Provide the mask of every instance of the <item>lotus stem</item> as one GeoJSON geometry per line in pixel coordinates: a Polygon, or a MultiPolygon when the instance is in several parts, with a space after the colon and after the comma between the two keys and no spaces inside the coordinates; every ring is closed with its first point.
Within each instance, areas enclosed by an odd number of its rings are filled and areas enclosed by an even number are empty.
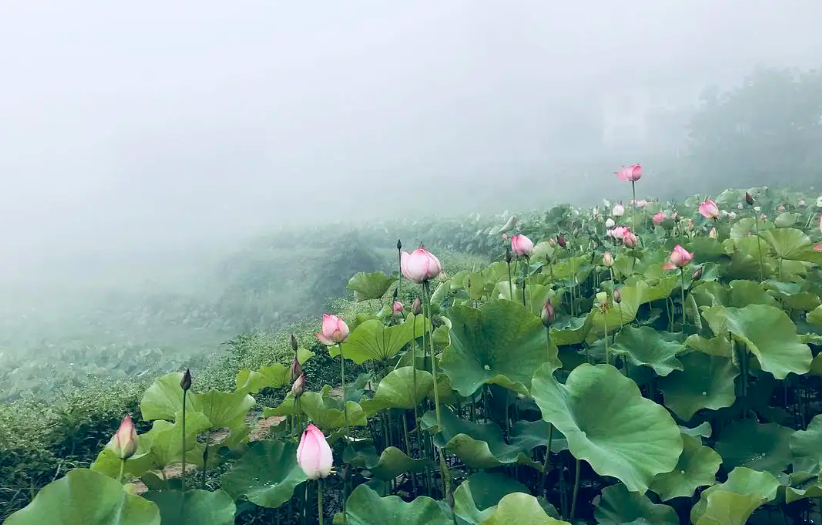
{"type": "Polygon", "coordinates": [[[126,460],[125,459],[121,459],[121,461],[119,473],[118,478],[118,482],[122,483],[122,481],[124,473],[125,464],[126,460]]]}
{"type": "Polygon", "coordinates": [[[570,519],[573,520],[575,516],[576,505],[577,501],[578,492],[580,485],[580,461],[577,457],[575,464],[575,479],[573,491],[572,496],[572,500],[570,514],[570,519]]]}
{"type": "Polygon", "coordinates": [[[182,421],[182,466],[181,479],[182,493],[185,493],[186,487],[186,450],[186,409],[187,389],[183,389],[182,421]]]}
{"type": "Polygon", "coordinates": [[[504,412],[506,433],[506,441],[510,440],[510,424],[509,411],[510,395],[510,391],[506,388],[505,403],[505,408],[504,412]]]}
{"type": "Polygon", "coordinates": [[[546,453],[546,455],[543,466],[543,474],[540,483],[539,495],[541,496],[544,494],[546,481],[548,472],[548,469],[550,465],[550,459],[551,449],[553,434],[553,424],[549,423],[548,442],[546,453]]]}
{"type": "Polygon", "coordinates": [[[345,436],[347,441],[350,431],[347,411],[346,394],[345,369],[345,357],[344,359],[342,344],[338,342],[339,351],[340,355],[341,375],[341,385],[343,397],[343,408],[345,423],[346,431],[345,436]]]}
{"type": "MultiPolygon", "coordinates": [[[[434,391],[435,411],[437,423],[437,432],[442,432],[441,419],[441,413],[438,389],[438,380],[436,359],[433,342],[433,334],[429,333],[428,340],[432,363],[432,371],[434,387],[434,391]]],[[[446,501],[450,495],[450,479],[444,455],[438,447],[434,446],[435,453],[438,457],[443,478],[443,488],[446,501]]],[[[432,314],[430,284],[428,280],[423,283],[423,294],[425,298],[424,302],[426,307],[427,312],[426,316],[432,323],[432,314]]]]}
{"type": "Polygon", "coordinates": [[[685,287],[684,268],[680,268],[681,286],[681,292],[682,314],[682,332],[685,332],[686,321],[685,304],[685,287]]]}
{"type": "Polygon", "coordinates": [[[755,231],[757,239],[758,244],[759,258],[759,270],[760,284],[764,279],[763,267],[762,256],[762,251],[761,238],[759,233],[757,212],[755,210],[753,211],[755,223],[755,231]]]}
{"type": "Polygon", "coordinates": [[[318,515],[319,525],[323,525],[323,509],[322,507],[323,497],[322,480],[321,478],[317,480],[318,499],[317,508],[318,515]]]}
{"type": "Polygon", "coordinates": [[[632,187],[633,203],[631,207],[632,211],[632,226],[635,233],[636,231],[636,200],[635,181],[631,180],[632,187]]]}
{"type": "Polygon", "coordinates": [[[607,316],[607,312],[603,312],[603,319],[605,334],[604,340],[605,346],[605,356],[606,364],[610,364],[610,351],[608,343],[608,333],[607,316]]]}
{"type": "Polygon", "coordinates": [[[205,446],[203,454],[203,464],[201,484],[201,487],[204,491],[206,487],[206,476],[207,472],[208,460],[209,444],[211,431],[209,430],[206,435],[205,446]]]}
{"type": "Polygon", "coordinates": [[[509,287],[509,296],[513,301],[513,288],[512,281],[511,264],[510,260],[507,260],[508,277],[509,277],[508,281],[509,287]]]}

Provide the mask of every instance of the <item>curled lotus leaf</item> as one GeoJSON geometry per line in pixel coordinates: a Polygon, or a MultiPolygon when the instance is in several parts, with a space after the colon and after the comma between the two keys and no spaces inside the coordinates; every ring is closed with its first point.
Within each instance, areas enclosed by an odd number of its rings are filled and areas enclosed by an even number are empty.
{"type": "Polygon", "coordinates": [[[648,523],[656,525],[679,525],[679,519],[674,509],[667,505],[654,503],[645,495],[639,492],[630,492],[622,483],[609,486],[603,489],[601,498],[595,509],[595,517],[599,523],[629,523],[644,520],[648,523]]]}
{"type": "Polygon", "coordinates": [[[777,496],[779,483],[773,475],[767,472],[760,472],[743,467],[738,467],[732,470],[724,483],[712,486],[706,489],[701,493],[699,501],[691,509],[690,516],[692,525],[712,525],[721,524],[744,525],[752,513],[762,505],[771,501],[777,496]]]}
{"type": "Polygon", "coordinates": [[[667,501],[677,497],[691,497],[699,487],[710,486],[716,483],[716,474],[722,462],[721,456],[711,448],[701,444],[701,439],[682,433],[683,451],[676,466],[671,472],[658,474],[651,483],[650,490],[658,494],[662,501],[667,501]]]}
{"type": "Polygon", "coordinates": [[[511,524],[546,525],[571,525],[570,523],[550,516],[543,508],[538,500],[532,495],[520,492],[515,492],[505,496],[500,500],[493,513],[484,521],[480,522],[480,525],[507,525],[511,524]]]}

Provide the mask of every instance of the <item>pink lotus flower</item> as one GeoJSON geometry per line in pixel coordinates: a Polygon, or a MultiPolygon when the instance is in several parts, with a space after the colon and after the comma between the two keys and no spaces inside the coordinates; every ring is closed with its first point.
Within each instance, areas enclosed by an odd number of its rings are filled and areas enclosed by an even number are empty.
{"type": "Polygon", "coordinates": [[[327,477],[331,472],[333,465],[333,455],[324,435],[317,427],[309,423],[301,438],[297,453],[297,462],[309,480],[315,480],[327,477]]]}
{"type": "Polygon", "coordinates": [[[781,212],[784,211],[785,211],[785,206],[783,205],[779,205],[781,206],[778,206],[777,210],[781,212]]]}
{"type": "Polygon", "coordinates": [[[653,215],[652,219],[654,224],[657,225],[661,224],[666,218],[667,218],[665,213],[661,211],[653,215]]]}
{"type": "Polygon", "coordinates": [[[603,262],[604,266],[609,267],[613,266],[614,262],[614,258],[612,254],[609,252],[605,252],[603,255],[603,262]]]}
{"type": "Polygon", "coordinates": [[[690,263],[694,256],[694,254],[687,252],[681,245],[677,245],[673,250],[669,258],[669,261],[663,264],[663,269],[670,270],[683,267],[690,263]]]}
{"type": "Polygon", "coordinates": [[[511,248],[514,253],[519,256],[530,257],[534,248],[534,243],[525,235],[520,234],[511,237],[511,248]]]}
{"type": "Polygon", "coordinates": [[[617,177],[621,180],[627,182],[633,182],[637,181],[641,178],[642,174],[642,167],[638,164],[632,164],[634,165],[624,166],[620,171],[616,172],[617,177]]]}
{"type": "Polygon", "coordinates": [[[710,232],[709,233],[709,238],[714,239],[718,238],[717,237],[717,232],[716,228],[711,228],[710,232]]]}
{"type": "Polygon", "coordinates": [[[122,420],[120,425],[117,431],[114,435],[109,445],[116,455],[122,460],[128,459],[134,455],[138,446],[138,440],[135,426],[130,415],[126,415],[122,420]]]}
{"type": "Polygon", "coordinates": [[[401,270],[404,277],[417,284],[421,284],[434,278],[441,272],[442,268],[440,261],[432,253],[421,247],[411,253],[403,252],[401,258],[401,270]]]}
{"type": "Polygon", "coordinates": [[[636,247],[638,243],[638,239],[636,235],[626,228],[624,233],[622,239],[624,245],[631,248],[636,247]]]}
{"type": "Polygon", "coordinates": [[[699,212],[704,217],[708,219],[715,220],[719,217],[720,213],[717,204],[712,200],[708,199],[701,203],[699,207],[699,212]]]}
{"type": "Polygon", "coordinates": [[[322,333],[316,333],[315,335],[319,341],[325,345],[330,346],[343,342],[349,337],[349,329],[345,322],[337,316],[333,315],[324,314],[322,324],[322,333]]]}
{"type": "Polygon", "coordinates": [[[647,206],[648,205],[648,201],[644,199],[639,199],[641,200],[631,200],[630,203],[632,205],[639,208],[643,208],[647,206]]]}
{"type": "Polygon", "coordinates": [[[612,212],[613,217],[617,217],[618,218],[624,215],[625,211],[625,210],[624,206],[620,203],[619,203],[613,207],[612,212]]]}
{"type": "Polygon", "coordinates": [[[404,308],[402,302],[398,301],[394,301],[392,305],[392,310],[393,314],[399,314],[403,312],[404,308]]]}
{"type": "Polygon", "coordinates": [[[621,226],[617,226],[606,233],[615,239],[621,240],[628,228],[621,226]]]}

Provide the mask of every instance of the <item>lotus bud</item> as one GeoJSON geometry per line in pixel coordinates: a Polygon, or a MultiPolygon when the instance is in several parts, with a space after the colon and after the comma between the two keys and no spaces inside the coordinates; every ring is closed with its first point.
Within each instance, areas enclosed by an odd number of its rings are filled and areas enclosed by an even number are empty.
{"type": "Polygon", "coordinates": [[[608,228],[609,229],[614,227],[616,223],[615,222],[612,218],[609,217],[606,221],[605,224],[606,228],[608,228]]]}
{"type": "Polygon", "coordinates": [[[797,204],[798,206],[798,207],[802,208],[806,207],[806,201],[803,199],[799,199],[797,204]]]}
{"type": "Polygon", "coordinates": [[[541,314],[541,319],[544,325],[547,329],[554,322],[556,317],[555,310],[550,300],[551,299],[547,299],[544,304],[541,314]]]}
{"type": "Polygon", "coordinates": [[[664,212],[661,211],[653,215],[652,220],[655,226],[656,225],[660,225],[666,218],[666,216],[664,212]]]}
{"type": "Polygon", "coordinates": [[[135,426],[130,415],[126,415],[123,419],[118,429],[109,444],[109,448],[122,460],[128,459],[134,455],[138,446],[138,439],[135,426]]]}
{"type": "Polygon", "coordinates": [[[421,301],[419,297],[416,297],[412,303],[411,310],[414,315],[419,315],[421,311],[421,301]]]}
{"type": "Polygon", "coordinates": [[[567,242],[565,238],[562,234],[558,234],[556,240],[557,244],[562,248],[564,248],[567,246],[567,242]]]}
{"type": "Polygon", "coordinates": [[[506,263],[510,264],[511,263],[513,258],[510,246],[506,246],[506,253],[505,257],[506,263]]]}
{"type": "Polygon", "coordinates": [[[301,373],[293,383],[292,385],[291,392],[294,398],[297,399],[304,393],[305,389],[306,378],[304,373],[301,373]]]}
{"type": "Polygon", "coordinates": [[[596,303],[602,311],[609,309],[608,308],[607,292],[600,292],[596,294],[595,299],[596,303]]]}
{"type": "Polygon", "coordinates": [[[618,218],[623,216],[625,212],[625,209],[621,202],[619,203],[613,207],[612,212],[612,216],[618,218]]]}
{"type": "Polygon", "coordinates": [[[682,246],[678,245],[673,250],[668,261],[663,266],[664,269],[671,270],[678,268],[682,268],[691,262],[695,254],[687,252],[682,246]]]}
{"type": "Polygon", "coordinates": [[[534,244],[526,235],[521,234],[511,237],[511,249],[517,256],[528,257],[533,253],[534,244]]]}
{"type": "Polygon", "coordinates": [[[192,383],[192,377],[189,369],[187,368],[181,380],[180,386],[184,392],[188,391],[191,387],[192,383]]]}
{"type": "Polygon", "coordinates": [[[784,210],[785,212],[785,206],[783,205],[779,205],[777,209],[777,211],[783,212],[784,210]]]}
{"type": "Polygon", "coordinates": [[[750,206],[753,206],[754,202],[754,199],[752,195],[748,192],[747,191],[745,195],[745,199],[746,203],[750,206]]]}
{"type": "Polygon", "coordinates": [[[402,249],[402,244],[400,239],[398,239],[396,246],[398,251],[401,251],[402,249]]]}
{"type": "Polygon", "coordinates": [[[402,313],[404,309],[404,308],[403,304],[399,301],[395,300],[392,305],[392,313],[396,315],[398,315],[402,313]]]}
{"type": "Polygon", "coordinates": [[[709,238],[714,239],[718,238],[717,237],[717,231],[715,227],[709,231],[709,238]]]}
{"type": "Polygon", "coordinates": [[[692,276],[692,280],[695,281],[699,280],[702,276],[703,272],[703,267],[699,266],[693,273],[692,276]]]}
{"type": "Polygon", "coordinates": [[[296,380],[303,372],[296,353],[291,366],[290,372],[292,381],[296,380]]]}
{"type": "Polygon", "coordinates": [[[290,339],[291,347],[293,352],[296,354],[298,350],[298,343],[295,335],[292,332],[290,339]]]}
{"type": "Polygon", "coordinates": [[[333,465],[333,455],[324,435],[315,425],[309,423],[301,438],[297,453],[297,462],[309,480],[315,480],[327,477],[331,472],[333,465]]]}
{"type": "Polygon", "coordinates": [[[349,333],[349,329],[346,323],[337,316],[333,315],[324,314],[322,324],[322,332],[314,334],[320,342],[325,345],[330,346],[344,342],[348,337],[349,333]]]}
{"type": "Polygon", "coordinates": [[[633,182],[637,181],[641,178],[642,174],[642,167],[638,164],[632,164],[634,165],[623,166],[619,171],[615,173],[619,179],[628,182],[633,182]]]}
{"type": "Polygon", "coordinates": [[[612,267],[614,263],[614,258],[611,252],[605,252],[603,255],[603,262],[604,266],[608,267],[612,267]]]}
{"type": "Polygon", "coordinates": [[[636,235],[629,230],[627,228],[622,237],[623,243],[626,247],[632,248],[636,247],[638,243],[638,239],[636,235]]]}
{"type": "Polygon", "coordinates": [[[619,304],[621,303],[622,298],[620,289],[615,289],[613,292],[613,299],[614,303],[619,304]]]}
{"type": "Polygon", "coordinates": [[[405,278],[417,284],[421,284],[434,278],[442,271],[442,267],[438,258],[421,246],[412,253],[402,252],[401,259],[401,272],[405,278]]]}
{"type": "Polygon", "coordinates": [[[707,199],[699,205],[699,213],[704,217],[708,219],[715,220],[720,216],[720,212],[716,203],[712,199],[707,199]]]}

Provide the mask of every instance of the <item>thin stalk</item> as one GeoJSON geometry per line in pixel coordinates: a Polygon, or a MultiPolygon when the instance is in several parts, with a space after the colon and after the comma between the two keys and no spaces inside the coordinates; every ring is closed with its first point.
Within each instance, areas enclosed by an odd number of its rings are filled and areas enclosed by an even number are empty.
{"type": "Polygon", "coordinates": [[[208,461],[209,445],[211,431],[209,430],[206,435],[205,446],[203,454],[203,464],[201,484],[201,488],[205,491],[206,485],[206,478],[208,461]]]}
{"type": "MultiPolygon", "coordinates": [[[[418,423],[418,393],[417,389],[416,364],[416,319],[415,317],[412,327],[412,339],[411,343],[412,357],[412,377],[414,401],[414,422],[417,439],[417,445],[421,447],[421,442],[420,431],[418,423]]],[[[409,454],[410,456],[410,449],[409,454]]]]}
{"type": "Polygon", "coordinates": [[[762,251],[761,238],[759,234],[758,221],[759,220],[755,210],[754,209],[755,228],[755,232],[757,237],[759,256],[759,270],[760,282],[764,281],[763,265],[762,260],[762,251]]]}
{"type": "Polygon", "coordinates": [[[510,391],[506,389],[505,410],[504,409],[505,422],[506,436],[506,440],[510,440],[510,426],[509,411],[510,395],[510,391]]]}
{"type": "Polygon", "coordinates": [[[343,349],[341,343],[338,343],[339,351],[340,355],[341,375],[341,385],[343,397],[343,407],[346,431],[345,435],[346,441],[350,433],[346,402],[346,393],[345,370],[345,359],[343,353],[343,349]]]}
{"type": "MultiPolygon", "coordinates": [[[[441,422],[441,413],[438,389],[438,379],[436,358],[434,350],[432,334],[429,334],[428,340],[432,363],[432,370],[434,389],[435,412],[437,421],[437,432],[441,432],[442,427],[441,422]]],[[[448,500],[450,493],[450,480],[447,467],[444,456],[439,448],[435,446],[435,452],[438,457],[443,478],[443,484],[445,499],[448,500]]],[[[423,288],[428,319],[431,320],[432,316],[430,284],[428,280],[423,283],[423,288]]]]}
{"type": "Polygon", "coordinates": [[[186,471],[186,406],[187,390],[183,390],[182,420],[182,471],[181,475],[182,489],[182,493],[184,493],[186,489],[186,477],[185,479],[186,471]]]}
{"type": "Polygon", "coordinates": [[[509,296],[513,301],[513,288],[512,281],[511,264],[510,260],[507,260],[508,277],[509,277],[508,281],[509,285],[509,296]]]}
{"type": "Polygon", "coordinates": [[[580,465],[581,463],[579,459],[576,459],[575,466],[575,479],[573,491],[572,496],[572,500],[570,514],[570,519],[573,521],[575,514],[578,492],[580,484],[580,465]]]}
{"type": "Polygon", "coordinates": [[[126,460],[125,459],[121,459],[121,461],[119,473],[118,478],[118,482],[122,483],[122,481],[124,473],[125,464],[126,460]]]}
{"type": "Polygon", "coordinates": [[[323,525],[323,511],[322,504],[323,496],[322,483],[322,479],[317,479],[318,500],[317,509],[318,515],[319,525],[323,525]]]}
{"type": "Polygon", "coordinates": [[[682,331],[684,334],[686,324],[685,301],[685,287],[684,268],[680,268],[681,286],[681,293],[682,315],[682,331]]]}
{"type": "Polygon", "coordinates": [[[302,521],[303,525],[306,525],[307,521],[307,510],[309,498],[309,483],[305,483],[305,486],[303,504],[302,521]]]}
{"type": "Polygon", "coordinates": [[[540,487],[538,495],[542,496],[544,493],[547,476],[550,465],[550,459],[551,449],[553,434],[553,424],[549,423],[548,444],[546,452],[546,455],[543,466],[543,474],[540,483],[540,487]]]}
{"type": "Polygon", "coordinates": [[[606,364],[610,364],[610,351],[608,343],[608,335],[607,314],[603,312],[603,320],[605,332],[604,342],[605,344],[605,354],[606,364]]]}
{"type": "Polygon", "coordinates": [[[528,268],[528,259],[526,256],[525,264],[523,265],[522,276],[522,296],[523,306],[527,307],[526,298],[526,283],[528,268]]]}

